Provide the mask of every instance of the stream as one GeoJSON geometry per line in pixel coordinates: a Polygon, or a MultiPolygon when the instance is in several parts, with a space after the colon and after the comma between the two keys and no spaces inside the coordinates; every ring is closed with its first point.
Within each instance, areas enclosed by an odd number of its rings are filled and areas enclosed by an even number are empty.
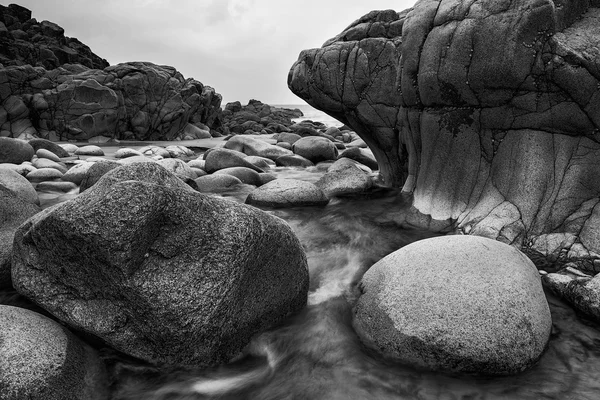
{"type": "MultiPolygon", "coordinates": [[[[357,298],[356,285],[366,270],[381,258],[405,245],[435,235],[427,231],[401,229],[393,221],[410,207],[410,200],[394,190],[378,190],[366,196],[334,199],[328,206],[264,210],[287,221],[300,239],[306,251],[310,272],[309,305],[300,313],[287,319],[284,324],[254,337],[242,355],[231,363],[211,369],[196,369],[160,370],[105,348],[99,350],[113,378],[112,391],[114,400],[237,399],[496,399],[600,399],[600,326],[576,314],[571,307],[547,293],[553,320],[553,327],[548,349],[534,367],[519,375],[493,378],[428,372],[389,362],[362,346],[352,327],[352,306],[357,298]]],[[[275,168],[270,171],[279,177],[316,181],[323,172],[316,169],[275,168]]],[[[252,187],[243,185],[232,191],[217,194],[242,203],[252,187]]],[[[45,206],[72,198],[77,194],[66,195],[44,194],[41,198],[45,206]]],[[[0,303],[21,305],[27,302],[16,294],[0,293],[0,303]]]]}

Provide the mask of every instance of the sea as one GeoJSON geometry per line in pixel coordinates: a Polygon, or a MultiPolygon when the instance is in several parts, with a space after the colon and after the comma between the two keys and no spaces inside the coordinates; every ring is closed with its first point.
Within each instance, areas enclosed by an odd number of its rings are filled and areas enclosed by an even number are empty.
{"type": "Polygon", "coordinates": [[[327,114],[305,103],[303,104],[293,104],[273,105],[274,107],[283,108],[296,109],[300,109],[304,115],[303,117],[293,119],[293,122],[299,122],[305,120],[310,120],[314,122],[320,122],[324,124],[329,127],[336,126],[334,127],[339,127],[344,124],[327,114]]]}

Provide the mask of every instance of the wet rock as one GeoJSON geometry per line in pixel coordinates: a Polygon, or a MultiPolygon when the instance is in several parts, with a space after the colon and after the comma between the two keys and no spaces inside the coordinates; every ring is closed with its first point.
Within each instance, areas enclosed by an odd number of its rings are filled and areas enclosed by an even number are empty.
{"type": "Polygon", "coordinates": [[[171,156],[169,152],[164,148],[159,146],[151,145],[147,146],[143,146],[139,151],[143,154],[147,156],[159,156],[165,158],[170,158],[171,156]]]}
{"type": "Polygon", "coordinates": [[[70,154],[74,154],[77,150],[79,147],[73,144],[67,143],[62,144],[58,145],[68,153],[70,154]]]}
{"type": "Polygon", "coordinates": [[[28,399],[35,400],[58,400],[63,399],[86,400],[104,400],[109,398],[109,381],[105,368],[95,351],[58,323],[44,316],[26,309],[4,305],[0,305],[0,318],[3,322],[0,326],[0,352],[4,355],[0,360],[0,368],[3,372],[0,376],[0,387],[2,387],[2,398],[8,400],[28,399]]]}
{"type": "Polygon", "coordinates": [[[329,200],[319,188],[310,182],[292,179],[276,179],[252,191],[246,199],[246,203],[258,206],[280,208],[302,206],[323,206],[328,204],[329,200]]]}
{"type": "Polygon", "coordinates": [[[333,160],[337,158],[338,152],[334,144],[328,139],[320,137],[314,137],[304,137],[300,139],[293,144],[292,149],[295,154],[306,158],[314,163],[327,160],[333,160]]]}
{"type": "Polygon", "coordinates": [[[24,140],[0,137],[0,163],[8,163],[19,164],[25,161],[30,161],[34,155],[34,149],[24,140]]]}
{"type": "Polygon", "coordinates": [[[461,235],[439,237],[416,242],[393,253],[372,266],[364,275],[360,284],[361,295],[354,309],[354,325],[358,334],[366,345],[382,352],[385,356],[400,362],[428,369],[483,374],[512,374],[520,372],[531,366],[539,359],[547,344],[552,326],[550,313],[537,270],[527,257],[513,247],[485,238],[461,235]]]}
{"type": "Polygon", "coordinates": [[[0,221],[3,221],[0,225],[0,288],[8,288],[12,287],[11,270],[11,261],[14,236],[17,228],[26,220],[40,211],[39,207],[19,197],[13,192],[0,184],[0,221]]]}
{"type": "Polygon", "coordinates": [[[122,352],[155,363],[208,366],[225,362],[236,356],[255,334],[278,324],[291,313],[299,311],[307,302],[308,278],[307,262],[301,244],[285,222],[253,207],[195,192],[177,178],[156,163],[138,163],[124,166],[109,172],[95,185],[75,199],[61,204],[22,225],[16,233],[13,255],[13,280],[17,290],[45,308],[71,327],[95,335],[122,352]]]}

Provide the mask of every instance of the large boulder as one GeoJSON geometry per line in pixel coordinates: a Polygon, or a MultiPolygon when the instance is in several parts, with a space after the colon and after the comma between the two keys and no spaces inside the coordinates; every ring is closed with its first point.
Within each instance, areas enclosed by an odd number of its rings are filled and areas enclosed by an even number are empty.
{"type": "Polygon", "coordinates": [[[134,163],[110,171],[92,187],[75,199],[45,210],[22,225],[16,233],[13,254],[13,284],[18,291],[46,309],[73,328],[97,336],[120,351],[154,363],[181,364],[206,366],[226,362],[238,354],[254,334],[277,324],[289,315],[304,307],[307,300],[308,274],[306,257],[300,243],[286,223],[253,207],[198,193],[156,163],[134,163]]]}
{"type": "Polygon", "coordinates": [[[0,304],[0,354],[0,386],[1,390],[0,397],[4,400],[19,400],[23,399],[40,400],[61,400],[65,399],[82,400],[104,400],[109,398],[107,373],[103,364],[95,351],[58,323],[46,317],[29,310],[0,304]]]}
{"type": "MultiPolygon", "coordinates": [[[[600,74],[598,70],[600,30],[597,22],[600,12],[598,1],[578,0],[560,3],[525,0],[500,5],[490,0],[432,0],[417,2],[413,8],[400,12],[389,10],[372,12],[360,18],[321,48],[303,51],[291,69],[288,80],[291,90],[314,107],[320,109],[351,127],[369,146],[377,159],[383,181],[413,194],[414,222],[426,228],[480,235],[515,244],[527,251],[532,239],[548,234],[573,232],[585,249],[574,261],[591,263],[600,256],[600,237],[598,233],[600,172],[600,74]],[[595,232],[582,237],[580,232],[595,232]]],[[[571,248],[562,248],[566,255],[571,248]]]]}
{"type": "Polygon", "coordinates": [[[355,161],[347,158],[342,158],[333,163],[328,170],[315,184],[329,197],[362,193],[367,191],[372,188],[373,184],[371,176],[360,168],[355,161]]]}
{"type": "Polygon", "coordinates": [[[0,163],[8,163],[19,164],[25,161],[30,161],[35,154],[32,146],[23,140],[4,137],[0,137],[0,163]]]}
{"type": "Polygon", "coordinates": [[[547,344],[552,326],[551,316],[537,270],[526,256],[511,246],[482,237],[457,235],[421,240],[392,253],[375,264],[365,273],[359,287],[362,293],[354,309],[354,327],[364,343],[396,361],[434,370],[488,374],[512,374],[525,370],[539,359],[547,344]]]}
{"type": "Polygon", "coordinates": [[[18,227],[29,218],[40,211],[39,207],[19,197],[12,191],[0,185],[0,289],[7,288],[12,286],[11,273],[11,263],[14,235],[18,227]]]}

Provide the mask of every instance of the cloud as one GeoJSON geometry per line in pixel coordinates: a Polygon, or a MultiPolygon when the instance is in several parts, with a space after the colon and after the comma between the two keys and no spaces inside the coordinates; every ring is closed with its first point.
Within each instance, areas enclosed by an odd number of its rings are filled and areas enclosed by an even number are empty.
{"type": "Polygon", "coordinates": [[[54,21],[64,28],[67,36],[76,37],[91,48],[95,53],[113,63],[129,61],[147,61],[174,66],[187,77],[193,77],[213,87],[227,99],[245,102],[251,98],[273,103],[288,103],[301,102],[287,88],[287,72],[302,49],[319,47],[328,39],[336,35],[352,22],[373,9],[395,9],[399,11],[411,5],[412,0],[377,0],[306,0],[302,2],[283,0],[70,0],[20,0],[20,4],[32,10],[36,19],[54,21]]]}

